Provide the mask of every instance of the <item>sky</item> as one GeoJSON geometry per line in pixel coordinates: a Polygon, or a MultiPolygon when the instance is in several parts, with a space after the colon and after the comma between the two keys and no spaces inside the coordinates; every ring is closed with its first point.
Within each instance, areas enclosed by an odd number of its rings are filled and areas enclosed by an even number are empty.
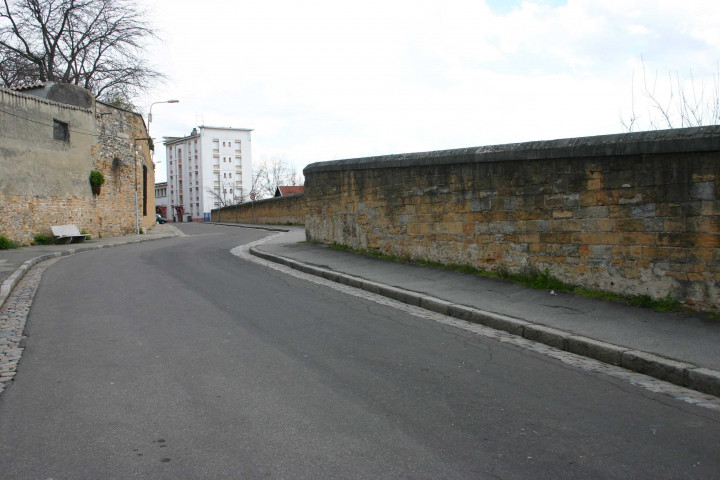
{"type": "MultiPolygon", "coordinates": [[[[681,80],[684,89],[706,94],[704,101],[717,89],[720,54],[720,3],[716,0],[412,0],[205,0],[200,3],[174,0],[147,0],[144,4],[160,38],[147,46],[147,54],[157,69],[168,75],[168,82],[143,96],[136,103],[145,113],[153,102],[178,98],[179,104],[155,104],[150,132],[159,147],[163,136],[186,136],[197,125],[252,128],[252,161],[278,157],[301,169],[312,162],[361,157],[626,132],[621,121],[636,117],[635,130],[649,129],[658,114],[642,91],[645,86],[664,106],[672,90],[669,77],[681,80]]],[[[165,181],[164,148],[158,148],[156,181],[165,181]]]]}

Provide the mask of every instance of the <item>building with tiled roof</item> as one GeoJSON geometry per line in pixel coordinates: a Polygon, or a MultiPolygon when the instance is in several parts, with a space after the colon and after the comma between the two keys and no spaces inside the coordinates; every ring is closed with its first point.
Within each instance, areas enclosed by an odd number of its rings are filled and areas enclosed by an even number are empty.
{"type": "Polygon", "coordinates": [[[278,197],[292,195],[300,194],[304,193],[304,186],[278,186],[275,192],[274,197],[278,197]]]}

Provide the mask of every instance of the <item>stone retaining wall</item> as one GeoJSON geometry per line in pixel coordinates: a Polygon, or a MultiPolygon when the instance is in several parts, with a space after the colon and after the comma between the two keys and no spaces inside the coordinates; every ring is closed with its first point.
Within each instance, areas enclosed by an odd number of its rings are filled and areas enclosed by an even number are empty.
{"type": "Polygon", "coordinates": [[[305,224],[306,209],[305,198],[303,194],[297,194],[287,196],[270,198],[217,209],[212,211],[210,220],[231,223],[260,224],[290,224],[301,225],[305,224]]]}
{"type": "Polygon", "coordinates": [[[37,234],[51,235],[51,225],[73,224],[95,236],[113,236],[136,233],[136,204],[135,195],[137,191],[140,226],[149,227],[154,225],[154,168],[150,157],[144,121],[140,115],[97,102],[84,90],[78,87],[62,85],[61,88],[72,89],[89,97],[90,108],[67,105],[36,96],[0,89],[0,105],[5,113],[0,116],[0,228],[0,234],[22,244],[29,244],[37,234]],[[98,197],[92,194],[88,178],[92,170],[101,170],[106,180],[98,197]],[[56,119],[69,125],[69,141],[53,139],[53,129],[56,119]],[[147,182],[147,215],[143,215],[143,175],[147,182]]]}
{"type": "Polygon", "coordinates": [[[658,299],[670,295],[698,308],[718,310],[720,301],[720,126],[569,139],[316,163],[304,168],[308,240],[329,243],[335,242],[358,248],[450,264],[465,264],[488,270],[504,269],[514,273],[529,269],[547,270],[566,282],[623,294],[646,294],[658,299]]]}

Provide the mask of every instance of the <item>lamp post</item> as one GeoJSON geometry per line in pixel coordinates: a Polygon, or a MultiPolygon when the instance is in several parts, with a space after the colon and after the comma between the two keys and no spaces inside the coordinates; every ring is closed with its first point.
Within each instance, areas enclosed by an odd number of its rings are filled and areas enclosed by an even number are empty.
{"type": "MultiPolygon", "coordinates": [[[[155,104],[168,103],[179,103],[179,100],[175,99],[170,99],[172,100],[160,101],[151,103],[148,116],[148,122],[147,126],[148,138],[151,138],[150,133],[150,125],[152,121],[152,108],[155,104]]],[[[154,142],[152,145],[151,154],[154,159],[154,142]]]]}
{"type": "Polygon", "coordinates": [[[148,132],[152,121],[152,109],[153,105],[163,103],[179,103],[179,100],[175,99],[171,99],[173,100],[160,101],[151,103],[149,111],[148,120],[148,132]]]}

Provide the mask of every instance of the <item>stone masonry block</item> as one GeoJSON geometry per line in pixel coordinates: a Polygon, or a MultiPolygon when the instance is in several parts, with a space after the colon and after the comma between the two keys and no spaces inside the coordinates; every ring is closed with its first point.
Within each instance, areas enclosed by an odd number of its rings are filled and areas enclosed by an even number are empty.
{"type": "Polygon", "coordinates": [[[590,245],[590,258],[597,259],[604,259],[608,260],[613,258],[613,247],[609,245],[590,245]]]}
{"type": "Polygon", "coordinates": [[[577,218],[608,218],[609,214],[609,208],[606,206],[591,206],[587,207],[576,208],[574,211],[574,216],[577,218]]]}
{"type": "Polygon", "coordinates": [[[661,218],[648,218],[644,220],[644,230],[647,232],[660,232],[665,230],[665,226],[666,224],[665,219],[661,218]]]}
{"type": "Polygon", "coordinates": [[[631,211],[634,218],[646,218],[655,217],[655,204],[646,204],[642,205],[637,205],[632,207],[631,211]]]}
{"type": "Polygon", "coordinates": [[[580,204],[580,196],[579,192],[563,195],[562,203],[564,208],[569,209],[567,208],[578,207],[580,204]]]}
{"type": "Polygon", "coordinates": [[[710,181],[706,182],[700,182],[691,184],[690,194],[691,198],[697,200],[715,200],[718,198],[717,193],[717,189],[716,185],[714,181],[710,181]]]}
{"type": "Polygon", "coordinates": [[[616,229],[616,222],[614,219],[604,218],[587,218],[582,220],[581,227],[581,231],[592,232],[608,232],[612,231],[616,229]]]}
{"type": "Polygon", "coordinates": [[[587,181],[587,189],[588,191],[599,190],[603,188],[603,183],[601,179],[592,179],[587,181]]]}

